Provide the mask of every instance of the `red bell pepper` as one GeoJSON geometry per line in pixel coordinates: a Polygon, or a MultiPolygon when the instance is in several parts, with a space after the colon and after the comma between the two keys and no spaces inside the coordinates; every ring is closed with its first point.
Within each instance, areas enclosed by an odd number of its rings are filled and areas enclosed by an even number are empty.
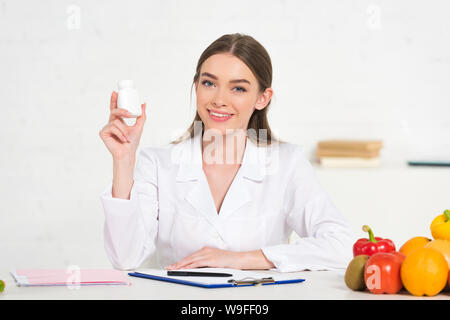
{"type": "Polygon", "coordinates": [[[361,238],[357,240],[353,246],[353,251],[354,257],[364,254],[370,256],[378,252],[390,252],[396,250],[395,246],[392,240],[388,239],[384,239],[379,237],[374,237],[373,232],[369,226],[364,225],[362,230],[369,233],[369,239],[365,238],[361,238]]]}
{"type": "Polygon", "coordinates": [[[367,289],[371,292],[377,294],[387,293],[388,294],[394,294],[399,292],[403,286],[401,278],[401,266],[405,258],[405,255],[396,251],[390,252],[379,252],[372,255],[367,262],[364,269],[364,279],[367,289]]]}

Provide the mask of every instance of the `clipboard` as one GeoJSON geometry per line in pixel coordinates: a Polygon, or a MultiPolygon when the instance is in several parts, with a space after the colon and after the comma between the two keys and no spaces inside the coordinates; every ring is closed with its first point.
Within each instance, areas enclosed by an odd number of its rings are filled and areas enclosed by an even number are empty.
{"type": "Polygon", "coordinates": [[[232,274],[232,277],[198,277],[170,276],[164,275],[167,270],[150,269],[143,272],[132,272],[128,273],[129,276],[149,279],[198,287],[205,288],[220,288],[233,287],[256,286],[273,285],[295,283],[299,283],[305,281],[305,279],[299,278],[281,279],[287,277],[284,275],[280,275],[280,279],[261,274],[253,272],[229,269],[206,268],[202,268],[202,271],[208,269],[215,272],[219,271],[225,271],[232,274]]]}

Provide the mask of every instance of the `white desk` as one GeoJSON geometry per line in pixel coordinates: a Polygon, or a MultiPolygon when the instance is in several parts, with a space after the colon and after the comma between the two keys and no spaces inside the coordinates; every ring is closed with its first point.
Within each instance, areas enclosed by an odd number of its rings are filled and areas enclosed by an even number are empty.
{"type": "MultiPolygon", "coordinates": [[[[78,289],[70,289],[66,287],[17,287],[9,272],[1,270],[0,279],[4,280],[6,284],[5,292],[0,293],[0,300],[12,299],[17,300],[23,299],[42,300],[53,299],[71,300],[84,299],[88,300],[109,299],[119,300],[130,299],[189,300],[293,300],[312,299],[316,300],[339,299],[421,299],[445,299],[450,300],[450,292],[441,293],[433,297],[414,297],[405,291],[395,295],[377,295],[366,292],[354,292],[346,287],[344,281],[344,271],[308,271],[292,273],[299,277],[306,278],[304,282],[300,283],[254,287],[226,288],[207,289],[133,277],[128,277],[133,285],[127,286],[118,285],[110,286],[82,286],[78,289]]],[[[275,273],[272,271],[262,271],[269,275],[275,273]]]]}

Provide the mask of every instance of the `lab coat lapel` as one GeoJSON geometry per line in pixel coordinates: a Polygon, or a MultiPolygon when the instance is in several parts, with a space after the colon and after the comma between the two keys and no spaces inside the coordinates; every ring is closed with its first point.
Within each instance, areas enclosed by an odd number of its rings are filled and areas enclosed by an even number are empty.
{"type": "Polygon", "coordinates": [[[247,138],[245,150],[241,166],[226,195],[219,214],[218,215],[211,194],[207,180],[202,168],[201,133],[185,141],[184,140],[181,152],[175,156],[180,163],[177,175],[177,181],[183,183],[187,182],[192,184],[192,188],[186,193],[185,200],[189,202],[197,212],[203,215],[206,220],[216,229],[218,233],[222,236],[220,220],[232,214],[245,205],[254,200],[253,192],[254,184],[263,182],[265,174],[265,147],[257,147],[251,140],[247,138]]]}
{"type": "Polygon", "coordinates": [[[179,167],[177,175],[177,182],[190,184],[191,188],[185,195],[185,200],[191,204],[195,211],[202,215],[217,231],[220,235],[221,233],[218,217],[208,184],[202,168],[201,134],[197,134],[196,136],[183,142],[182,150],[180,154],[175,156],[179,158],[179,167]]]}
{"type": "Polygon", "coordinates": [[[232,214],[248,203],[254,200],[253,191],[255,183],[260,183],[264,178],[264,163],[263,158],[260,153],[264,152],[264,147],[260,148],[255,145],[249,138],[247,138],[246,147],[241,166],[228,191],[226,195],[220,211],[220,217],[223,219],[232,214]]]}

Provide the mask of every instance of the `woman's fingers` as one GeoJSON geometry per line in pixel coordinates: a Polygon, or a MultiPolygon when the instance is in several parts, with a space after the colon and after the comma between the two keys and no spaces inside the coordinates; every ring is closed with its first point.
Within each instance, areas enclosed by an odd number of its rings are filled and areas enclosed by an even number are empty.
{"type": "Polygon", "coordinates": [[[209,259],[209,254],[208,256],[207,248],[203,248],[199,250],[186,257],[175,263],[166,267],[167,269],[171,270],[183,268],[194,263],[199,263],[201,264],[205,261],[209,259]]]}
{"type": "Polygon", "coordinates": [[[110,114],[109,121],[110,123],[113,119],[114,121],[115,115],[113,113],[117,108],[117,98],[118,96],[116,92],[114,90],[111,95],[110,102],[110,114]]]}
{"type": "Polygon", "coordinates": [[[110,102],[110,110],[112,110],[116,108],[117,108],[117,100],[118,96],[117,92],[113,91],[111,95],[110,102]]]}
{"type": "Polygon", "coordinates": [[[110,121],[115,119],[116,118],[126,117],[127,118],[131,118],[135,117],[127,110],[122,108],[114,108],[116,109],[112,109],[110,113],[110,121]]]}
{"type": "Polygon", "coordinates": [[[168,268],[166,269],[173,270],[174,270],[182,268],[186,265],[190,264],[195,261],[192,256],[189,256],[181,260],[176,263],[166,267],[168,268]]]}
{"type": "Polygon", "coordinates": [[[114,90],[111,95],[110,102],[110,112],[109,121],[107,125],[100,131],[100,135],[105,142],[107,137],[114,137],[118,141],[131,143],[130,136],[131,134],[133,138],[133,142],[140,140],[134,138],[142,132],[143,127],[146,117],[146,105],[145,103],[141,105],[142,112],[141,116],[137,117],[133,115],[127,110],[123,108],[118,108],[117,102],[118,100],[118,93],[114,90]],[[124,118],[136,118],[136,122],[134,126],[129,126],[125,123],[124,118]]]}
{"type": "Polygon", "coordinates": [[[141,105],[141,108],[142,112],[140,116],[136,118],[136,123],[134,125],[142,128],[146,120],[146,103],[145,103],[141,105]]]}
{"type": "Polygon", "coordinates": [[[184,258],[176,263],[166,267],[168,268],[166,269],[173,270],[183,268],[187,265],[191,264],[194,262],[195,262],[202,258],[200,257],[199,257],[191,255],[189,256],[184,258]]]}
{"type": "Polygon", "coordinates": [[[211,267],[208,264],[203,262],[203,264],[200,260],[200,262],[196,262],[183,266],[183,269],[191,269],[205,267],[211,267]]]}
{"type": "Polygon", "coordinates": [[[119,128],[119,129],[129,142],[128,129],[127,131],[127,126],[123,121],[122,119],[117,119],[113,121],[112,124],[119,128]]]}
{"type": "Polygon", "coordinates": [[[112,133],[119,139],[123,142],[129,142],[126,137],[119,128],[113,125],[111,125],[109,129],[110,132],[112,133]]]}
{"type": "Polygon", "coordinates": [[[118,119],[117,119],[105,126],[105,127],[101,132],[101,136],[115,135],[118,139],[124,142],[130,142],[128,135],[128,132],[126,128],[126,125],[123,123],[118,119]]]}

